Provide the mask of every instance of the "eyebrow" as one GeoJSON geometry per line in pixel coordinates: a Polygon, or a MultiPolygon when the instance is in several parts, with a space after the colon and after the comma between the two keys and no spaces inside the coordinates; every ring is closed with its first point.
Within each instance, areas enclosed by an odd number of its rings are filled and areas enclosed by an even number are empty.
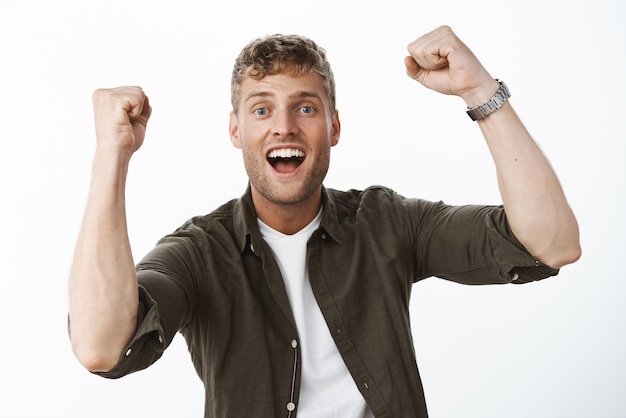
{"type": "MultiPolygon", "coordinates": [[[[302,90],[304,91],[298,91],[288,96],[291,99],[316,98],[322,100],[321,96],[317,92],[302,90]]],[[[243,102],[246,102],[254,98],[259,98],[274,97],[275,95],[274,93],[267,91],[253,91],[244,98],[243,102]]]]}

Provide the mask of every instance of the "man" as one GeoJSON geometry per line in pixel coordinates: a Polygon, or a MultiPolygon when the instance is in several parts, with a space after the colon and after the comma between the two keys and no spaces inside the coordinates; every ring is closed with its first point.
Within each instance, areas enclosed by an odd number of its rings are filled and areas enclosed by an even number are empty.
{"type": "Polygon", "coordinates": [[[426,406],[414,355],[409,320],[410,284],[433,275],[467,284],[523,283],[555,275],[562,266],[575,261],[580,255],[577,223],[551,167],[510,106],[507,85],[493,79],[449,27],[441,27],[411,43],[405,63],[408,75],[432,90],[462,97],[484,135],[496,166],[504,206],[454,206],[403,197],[384,187],[342,193],[322,186],[329,164],[330,148],[338,143],[340,132],[333,76],[323,50],[305,37],[276,35],[254,41],[244,48],[235,63],[232,82],[231,142],[242,152],[250,183],[243,197],[227,203],[210,214],[193,218],[163,240],[135,267],[132,259],[125,218],[125,181],[130,157],[142,144],[151,109],[148,99],[139,87],[98,90],[94,95],[97,144],[89,198],[70,277],[70,324],[73,350],[84,367],[106,377],[118,377],[146,367],[156,361],[179,330],[187,340],[193,363],[206,388],[205,416],[312,417],[427,417],[426,406]]]}

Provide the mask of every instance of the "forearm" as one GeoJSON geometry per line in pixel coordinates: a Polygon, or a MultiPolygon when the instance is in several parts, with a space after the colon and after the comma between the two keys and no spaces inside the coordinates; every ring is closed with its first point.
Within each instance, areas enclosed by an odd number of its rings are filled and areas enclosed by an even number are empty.
{"type": "Polygon", "coordinates": [[[549,162],[517,116],[509,102],[505,102],[500,109],[478,122],[495,163],[500,191],[510,227],[517,238],[537,260],[553,268],[557,268],[575,261],[580,255],[578,223],[566,199],[559,181],[549,162]]]}
{"type": "Polygon", "coordinates": [[[87,368],[93,371],[108,370],[115,364],[135,330],[138,305],[138,292],[136,276],[127,230],[125,206],[125,183],[129,156],[112,155],[100,150],[94,158],[91,186],[86,211],[79,235],[70,277],[70,319],[72,346],[79,361],[87,368]]]}

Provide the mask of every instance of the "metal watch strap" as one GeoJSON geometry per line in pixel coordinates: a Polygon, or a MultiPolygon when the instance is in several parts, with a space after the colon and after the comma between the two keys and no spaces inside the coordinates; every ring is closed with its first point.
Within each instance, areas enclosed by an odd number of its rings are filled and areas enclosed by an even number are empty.
{"type": "Polygon", "coordinates": [[[511,95],[509,89],[503,81],[496,79],[500,84],[500,87],[493,97],[483,104],[468,109],[467,113],[473,122],[484,118],[495,111],[502,106],[502,105],[511,95]]]}

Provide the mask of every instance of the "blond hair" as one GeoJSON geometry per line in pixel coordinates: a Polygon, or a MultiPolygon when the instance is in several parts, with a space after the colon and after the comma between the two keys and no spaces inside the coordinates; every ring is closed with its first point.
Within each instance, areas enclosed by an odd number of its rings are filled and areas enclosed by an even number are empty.
{"type": "Polygon", "coordinates": [[[336,104],[334,75],[324,49],[311,40],[303,36],[275,34],[254,40],[244,47],[235,61],[231,81],[231,100],[233,111],[237,112],[240,102],[240,87],[246,77],[259,80],[266,76],[287,73],[297,76],[313,73],[319,74],[324,81],[324,86],[330,100],[330,110],[334,112],[336,104]]]}

